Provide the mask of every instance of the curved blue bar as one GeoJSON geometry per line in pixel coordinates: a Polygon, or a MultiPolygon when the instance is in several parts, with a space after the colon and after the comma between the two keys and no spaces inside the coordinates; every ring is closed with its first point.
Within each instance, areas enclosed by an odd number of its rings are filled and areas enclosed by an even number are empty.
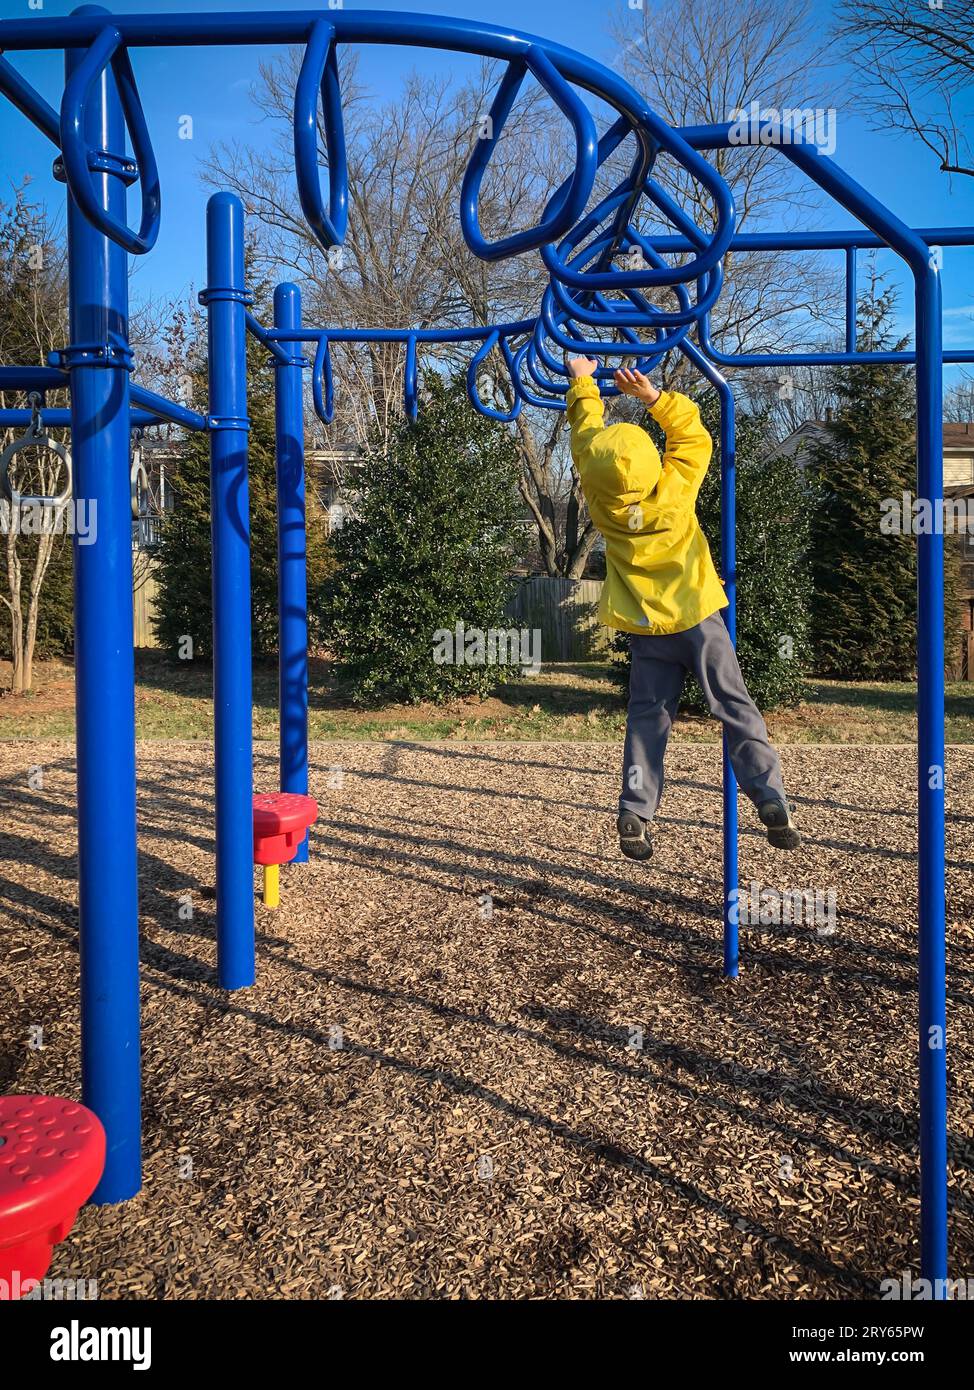
{"type": "Polygon", "coordinates": [[[531,339],[516,352],[514,359],[514,368],[512,379],[516,391],[525,403],[543,409],[552,409],[563,412],[567,409],[566,401],[562,399],[537,396],[528,389],[521,375],[521,367],[531,347],[531,339]]]}
{"type": "MultiPolygon", "coordinates": [[[[551,288],[560,306],[569,314],[587,324],[615,328],[623,326],[634,328],[680,326],[694,323],[717,302],[723,286],[722,265],[718,265],[702,277],[706,289],[696,302],[691,303],[685,283],[676,282],[670,286],[682,307],[676,311],[666,310],[649,303],[640,295],[644,308],[630,312],[620,306],[597,310],[587,307],[574,298],[567,287],[554,276],[551,280],[551,288]]],[[[638,247],[648,264],[667,269],[665,263],[655,250],[650,240],[630,228],[620,244],[622,250],[638,247]]],[[[586,258],[595,259],[614,239],[608,234],[585,249],[586,258]]],[[[626,295],[635,303],[636,290],[630,289],[626,295]]]]}
{"type": "Polygon", "coordinates": [[[318,339],[312,374],[312,392],[314,409],[322,423],[329,425],[333,422],[335,409],[333,377],[328,337],[321,335],[318,339]]]}
{"type": "Polygon", "coordinates": [[[300,202],[311,229],[325,250],[344,241],[348,218],[348,181],[343,117],[334,25],[321,19],[313,26],[295,90],[293,123],[295,168],[300,202]],[[328,158],[329,206],[326,210],[322,200],[318,164],[317,112],[319,87],[321,92],[326,144],[328,158]]]}
{"type": "Polygon", "coordinates": [[[132,254],[143,254],[152,248],[158,236],[161,216],[161,197],[157,166],[128,54],[121,45],[121,35],[113,24],[107,23],[100,31],[86,54],[66,82],[62,99],[59,130],[65,178],[72,195],[91,225],[132,254]],[[139,231],[135,232],[102,206],[92,183],[89,160],[95,150],[87,144],[86,111],[96,82],[109,63],[115,76],[120,102],[130,131],[135,159],[134,163],[124,156],[124,138],[118,149],[105,152],[119,162],[125,172],[138,173],[142,196],[142,213],[139,231]]]}
{"type": "MultiPolygon", "coordinates": [[[[495,330],[484,342],[469,364],[466,375],[467,393],[471,403],[478,412],[488,418],[507,423],[513,422],[519,415],[523,406],[523,400],[515,389],[515,404],[509,412],[502,412],[485,404],[480,398],[477,383],[477,376],[479,368],[494,347],[499,345],[499,333],[495,330]]],[[[509,346],[505,340],[502,348],[509,371],[513,377],[511,356],[509,346]]]]}
{"type": "MultiPolygon", "coordinates": [[[[334,32],[335,42],[400,44],[474,52],[529,68],[572,122],[576,134],[577,164],[569,191],[555,195],[541,228],[506,239],[507,252],[487,247],[476,228],[476,205],[464,198],[464,231],[473,233],[473,247],[490,258],[541,245],[538,235],[560,236],[583,210],[598,160],[593,118],[569,84],[583,88],[616,109],[643,146],[639,166],[645,177],[659,148],[665,149],[712,195],[717,212],[717,226],[704,252],[679,270],[679,278],[690,281],[712,267],[725,251],[734,230],[734,206],[725,182],[678,132],[665,125],[630,85],[608,68],[561,45],[482,23],[417,14],[334,10],[326,23],[334,32]]],[[[286,11],[260,14],[116,16],[111,23],[124,49],[141,45],[309,43],[317,26],[325,24],[319,12],[286,11]]],[[[0,49],[32,49],[94,43],[106,26],[85,13],[63,19],[11,20],[0,23],[0,49]]],[[[475,151],[469,189],[480,182],[490,149],[475,151]]],[[[610,288],[602,277],[613,272],[591,272],[589,280],[578,283],[565,276],[578,289],[610,288]]],[[[516,78],[508,74],[498,112],[507,118],[516,78]]],[[[623,288],[669,282],[647,277],[660,272],[637,273],[623,288]]],[[[137,236],[122,227],[113,229],[134,251],[148,228],[137,236]]],[[[311,195],[311,158],[303,155],[303,193],[311,195]]],[[[136,143],[139,112],[126,110],[136,143]]],[[[303,94],[302,109],[306,115],[309,104],[303,94]]],[[[628,133],[620,128],[616,144],[628,133]]]]}
{"type": "Polygon", "coordinates": [[[668,334],[661,335],[655,344],[640,342],[611,342],[603,340],[584,340],[574,339],[562,331],[554,308],[554,293],[549,287],[542,299],[541,318],[546,333],[551,340],[571,354],[625,356],[645,356],[651,352],[661,356],[681,343],[692,326],[692,320],[668,334]]]}
{"type": "Polygon", "coordinates": [[[406,417],[415,423],[418,417],[419,402],[418,397],[418,377],[417,344],[415,334],[411,333],[407,336],[406,347],[406,355],[404,371],[404,400],[406,417]]]}
{"type": "Polygon", "coordinates": [[[593,187],[597,165],[598,140],[593,119],[580,99],[562,77],[540,46],[532,45],[522,59],[511,63],[501,83],[489,113],[487,133],[478,139],[463,180],[460,203],[460,223],[468,246],[481,260],[496,261],[535,249],[564,234],[582,213],[593,187]],[[546,213],[538,227],[513,234],[494,243],[488,243],[480,232],[478,214],[479,193],[484,175],[527,71],[531,72],[570,121],[575,135],[576,151],[575,169],[567,185],[549,203],[546,213]]]}

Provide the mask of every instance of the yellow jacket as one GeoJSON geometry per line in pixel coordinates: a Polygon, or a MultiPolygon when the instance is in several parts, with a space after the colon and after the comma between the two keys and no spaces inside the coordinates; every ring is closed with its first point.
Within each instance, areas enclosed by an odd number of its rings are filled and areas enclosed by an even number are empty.
{"type": "Polygon", "coordinates": [[[663,461],[646,431],[626,422],[604,428],[604,407],[595,379],[584,376],[575,380],[567,396],[572,452],[592,520],[605,539],[607,575],[601,594],[600,620],[610,627],[636,633],[669,634],[687,630],[728,604],[695,510],[696,497],[712,457],[712,439],[702,424],[698,407],[685,395],[663,391],[649,412],[665,431],[666,445],[663,461]]]}

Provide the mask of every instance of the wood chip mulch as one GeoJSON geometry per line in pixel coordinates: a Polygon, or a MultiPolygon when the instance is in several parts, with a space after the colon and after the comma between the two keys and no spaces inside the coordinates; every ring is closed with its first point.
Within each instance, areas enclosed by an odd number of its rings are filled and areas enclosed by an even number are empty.
{"type": "MultiPolygon", "coordinates": [[[[309,865],[283,871],[281,910],[257,908],[258,984],[228,997],[215,986],[212,753],[205,744],[147,743],[139,747],[145,1145],[145,1189],[129,1204],[86,1210],[56,1254],[52,1276],[95,1278],[102,1298],[628,1299],[852,1299],[877,1296],[880,1281],[918,1268],[915,752],[908,748],[791,747],[782,756],[806,842],[794,856],[773,852],[742,802],[742,881],[835,894],[836,927],[782,921],[742,929],[742,978],[720,978],[721,810],[717,745],[674,745],[653,865],[636,866],[618,856],[612,815],[620,748],[598,745],[339,743],[312,747],[311,790],[322,808],[309,865]]],[[[0,1091],[80,1093],[74,751],[67,743],[0,744],[0,1091]]],[[[951,1228],[953,1272],[974,1275],[974,1184],[971,1177],[974,962],[974,748],[952,749],[949,766],[948,905],[951,1228]]],[[[274,749],[259,746],[256,785],[274,787],[274,749]]]]}

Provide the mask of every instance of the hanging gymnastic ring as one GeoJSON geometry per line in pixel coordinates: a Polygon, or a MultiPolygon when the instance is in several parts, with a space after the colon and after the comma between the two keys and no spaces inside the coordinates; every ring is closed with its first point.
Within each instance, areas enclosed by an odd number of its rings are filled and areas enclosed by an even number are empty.
{"type": "Polygon", "coordinates": [[[48,506],[59,511],[70,499],[72,494],[73,478],[71,455],[67,447],[45,433],[42,428],[38,428],[32,423],[25,434],[11,442],[0,454],[0,495],[12,508],[26,504],[32,506],[48,506]],[[45,449],[59,457],[65,466],[67,477],[63,492],[52,496],[44,495],[25,495],[15,491],[10,482],[10,467],[15,454],[29,447],[45,449]]]}
{"type": "Polygon", "coordinates": [[[133,449],[130,473],[131,504],[133,519],[138,520],[141,515],[141,495],[149,493],[149,480],[147,471],[142,460],[142,454],[141,431],[137,431],[135,445],[133,449]]]}

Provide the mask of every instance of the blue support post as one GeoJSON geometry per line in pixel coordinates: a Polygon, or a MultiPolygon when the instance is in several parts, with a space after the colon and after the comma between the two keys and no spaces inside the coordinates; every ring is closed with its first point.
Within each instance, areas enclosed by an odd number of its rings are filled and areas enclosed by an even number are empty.
{"type": "Polygon", "coordinates": [[[847,353],[855,353],[857,349],[857,313],[858,309],[857,286],[857,249],[854,245],[846,248],[845,255],[845,348],[847,353]]]}
{"type": "MultiPolygon", "coordinates": [[[[287,362],[274,358],[278,534],[280,789],[285,792],[308,794],[308,648],[303,393],[301,344],[292,341],[283,345],[287,362]]],[[[277,330],[301,330],[301,300],[299,287],[288,283],[277,285],[274,295],[274,325],[277,330]]],[[[307,833],[292,863],[308,862],[308,837],[307,833]]]]}
{"type": "MultiPolygon", "coordinates": [[[[736,430],[735,399],[730,384],[720,380],[718,387],[720,398],[721,494],[721,571],[728,603],[724,617],[732,643],[736,646],[736,430]]],[[[723,957],[723,975],[734,978],[739,975],[739,868],[738,785],[729,755],[727,734],[724,730],[722,737],[724,942],[723,957]]]]}
{"type": "MultiPolygon", "coordinates": [[[[82,1068],[82,1101],[100,1117],[107,1134],[106,1165],[91,1201],[110,1204],[133,1196],[141,1187],[140,1028],[132,571],[132,527],[129,474],[129,380],[127,254],[88,223],[69,193],[67,209],[70,344],[60,358],[69,372],[74,499],[87,505],[95,527],[93,544],[74,543],[76,712],[82,1068]],[[106,349],[100,357],[89,350],[93,345],[106,349]]],[[[89,148],[119,156],[125,152],[125,127],[115,80],[109,68],[94,83],[86,109],[85,138],[89,148]]],[[[114,173],[101,173],[94,177],[95,195],[112,216],[125,218],[126,183],[114,173]]],[[[65,51],[66,79],[83,60],[85,49],[65,51]]],[[[86,7],[78,14],[105,13],[99,7],[86,7]]]]}
{"type": "Polygon", "coordinates": [[[247,415],[246,300],[244,264],[244,219],[241,201],[229,193],[216,193],[207,202],[207,288],[200,297],[207,306],[211,461],[211,512],[218,976],[222,988],[234,989],[253,985],[255,974],[253,850],[253,807],[250,535],[247,438],[249,426],[247,415]]]}
{"type": "MultiPolygon", "coordinates": [[[[935,1297],[944,1299],[947,1274],[947,1150],[945,885],[944,552],[942,529],[936,526],[917,535],[918,637],[918,816],[919,862],[918,904],[920,1159],[921,1199],[921,1276],[932,1282],[935,1297]]],[[[931,253],[925,266],[914,265],[916,280],[917,387],[917,499],[930,499],[933,516],[942,517],[943,479],[941,286],[937,253],[931,253]]]]}

